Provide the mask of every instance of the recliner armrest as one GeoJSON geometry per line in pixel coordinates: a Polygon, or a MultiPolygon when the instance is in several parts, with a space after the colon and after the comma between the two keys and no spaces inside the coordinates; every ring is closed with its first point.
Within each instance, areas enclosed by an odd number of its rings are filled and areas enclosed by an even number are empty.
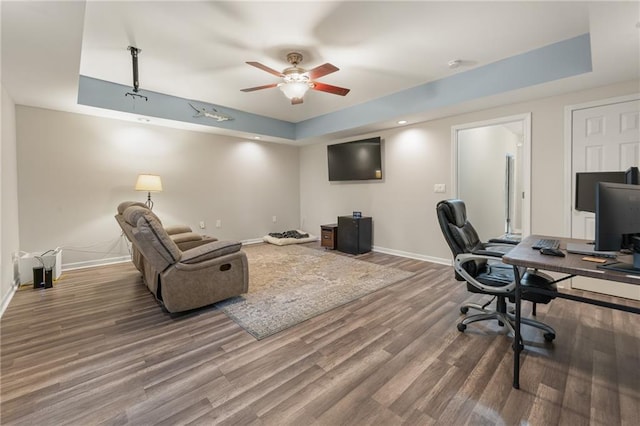
{"type": "Polygon", "coordinates": [[[174,226],[169,226],[164,228],[166,232],[170,235],[186,233],[188,233],[192,232],[192,231],[191,227],[184,225],[172,225],[174,226]]]}
{"type": "Polygon", "coordinates": [[[239,251],[242,245],[242,243],[234,241],[214,241],[182,252],[182,256],[179,263],[194,264],[219,257],[239,251]]]}

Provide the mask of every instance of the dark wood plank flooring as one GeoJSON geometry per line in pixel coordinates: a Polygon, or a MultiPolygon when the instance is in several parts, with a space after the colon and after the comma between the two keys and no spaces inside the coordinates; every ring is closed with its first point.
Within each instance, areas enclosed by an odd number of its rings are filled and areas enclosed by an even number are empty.
{"type": "MultiPolygon", "coordinates": [[[[640,320],[639,316],[559,299],[538,308],[538,318],[554,326],[559,336],[553,344],[545,343],[540,332],[525,327],[526,348],[523,358],[520,390],[512,389],[512,343],[495,322],[475,323],[464,334],[456,330],[460,305],[467,300],[488,300],[467,292],[463,283],[454,281],[452,267],[376,253],[356,256],[363,260],[417,272],[410,278],[258,342],[221,312],[208,308],[172,317],[157,304],[130,263],[66,272],[52,290],[19,289],[1,320],[1,424],[56,425],[124,424],[355,425],[505,424],[510,425],[595,425],[636,424],[640,418],[640,320]]],[[[639,303],[601,296],[638,307],[639,303]]]]}

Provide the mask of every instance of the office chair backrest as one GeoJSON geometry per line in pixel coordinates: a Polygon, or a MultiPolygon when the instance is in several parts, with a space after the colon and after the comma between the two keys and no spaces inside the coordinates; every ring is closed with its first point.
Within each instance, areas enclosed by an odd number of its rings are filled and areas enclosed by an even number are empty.
{"type": "MultiPolygon", "coordinates": [[[[482,249],[483,245],[477,233],[471,224],[467,219],[466,212],[466,207],[463,201],[458,199],[440,201],[436,206],[438,220],[444,237],[451,250],[454,257],[463,253],[470,253],[477,249],[482,249]]],[[[484,267],[484,262],[471,262],[464,267],[474,277],[483,265],[484,267]]],[[[456,273],[456,279],[463,281],[462,277],[456,273]]]]}

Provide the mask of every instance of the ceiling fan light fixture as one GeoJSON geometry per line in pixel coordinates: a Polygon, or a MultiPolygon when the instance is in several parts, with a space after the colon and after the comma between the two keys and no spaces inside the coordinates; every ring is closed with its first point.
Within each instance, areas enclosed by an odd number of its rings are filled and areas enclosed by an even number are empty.
{"type": "Polygon", "coordinates": [[[278,84],[278,86],[288,99],[300,98],[301,99],[305,94],[309,88],[309,83],[304,81],[291,81],[278,84]]]}

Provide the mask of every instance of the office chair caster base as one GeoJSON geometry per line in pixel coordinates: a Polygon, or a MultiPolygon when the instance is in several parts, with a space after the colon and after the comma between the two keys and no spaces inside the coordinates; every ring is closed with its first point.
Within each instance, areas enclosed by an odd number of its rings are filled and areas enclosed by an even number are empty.
{"type": "Polygon", "coordinates": [[[465,331],[467,327],[466,325],[462,323],[458,323],[457,325],[457,329],[461,332],[464,332],[465,331]]]}
{"type": "Polygon", "coordinates": [[[463,307],[460,307],[460,312],[463,314],[467,314],[469,310],[469,307],[465,306],[461,306],[463,307]]]}
{"type": "Polygon", "coordinates": [[[550,342],[551,342],[555,339],[556,335],[553,333],[545,333],[543,336],[545,341],[550,342]]]}

